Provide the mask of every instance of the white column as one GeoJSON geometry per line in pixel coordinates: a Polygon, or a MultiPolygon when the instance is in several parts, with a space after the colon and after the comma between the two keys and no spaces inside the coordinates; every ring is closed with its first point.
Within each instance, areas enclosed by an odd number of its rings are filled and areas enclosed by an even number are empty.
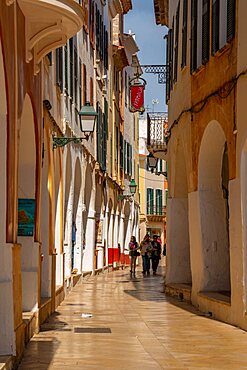
{"type": "Polygon", "coordinates": [[[114,243],[113,239],[113,235],[114,219],[114,211],[112,208],[111,212],[109,225],[108,236],[108,248],[113,248],[113,243],[114,243]]]}
{"type": "Polygon", "coordinates": [[[105,257],[105,261],[107,267],[108,265],[108,236],[109,220],[109,209],[107,204],[106,208],[104,220],[104,241],[105,251],[104,249],[105,257]]]}
{"type": "MultiPolygon", "coordinates": [[[[74,177],[72,174],[72,178],[70,187],[68,203],[67,208],[66,221],[67,235],[67,239],[65,245],[64,243],[65,263],[65,277],[69,277],[71,274],[71,267],[72,243],[72,222],[73,212],[74,192],[74,177]]],[[[72,173],[74,172],[73,170],[72,173]]]]}
{"type": "Polygon", "coordinates": [[[83,271],[92,271],[94,274],[94,266],[95,244],[95,213],[96,215],[95,206],[96,191],[95,182],[95,174],[93,171],[92,178],[92,186],[88,215],[86,230],[85,241],[85,248],[83,258],[83,271]]]}
{"type": "Polygon", "coordinates": [[[124,208],[124,205],[121,212],[119,228],[119,239],[120,249],[121,253],[124,253],[124,224],[125,216],[123,212],[124,208]]]}
{"type": "Polygon", "coordinates": [[[115,214],[114,231],[114,242],[113,246],[114,248],[118,248],[118,241],[119,237],[118,239],[119,233],[119,212],[118,207],[115,214]]]}

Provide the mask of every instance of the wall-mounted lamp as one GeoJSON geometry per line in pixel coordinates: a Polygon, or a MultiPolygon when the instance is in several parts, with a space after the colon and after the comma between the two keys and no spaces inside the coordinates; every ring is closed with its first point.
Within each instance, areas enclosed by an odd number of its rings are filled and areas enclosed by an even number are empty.
{"type": "Polygon", "coordinates": [[[150,154],[147,157],[147,165],[148,167],[151,171],[153,173],[156,175],[162,175],[166,177],[167,179],[167,173],[166,171],[162,172],[164,171],[158,171],[157,168],[158,158],[154,157],[152,153],[148,153],[150,154]]]}
{"type": "Polygon", "coordinates": [[[131,179],[130,184],[129,182],[129,186],[130,194],[120,194],[118,197],[119,200],[125,200],[131,202],[133,201],[133,198],[136,192],[137,186],[137,185],[134,179],[131,179]]]}
{"type": "Polygon", "coordinates": [[[58,147],[62,147],[66,145],[71,142],[78,143],[82,142],[82,140],[88,140],[90,135],[94,132],[96,118],[97,118],[98,114],[90,104],[88,101],[85,106],[82,107],[80,112],[77,114],[79,114],[80,122],[80,126],[82,133],[86,136],[82,137],[57,137],[53,136],[53,149],[55,149],[58,147]]]}

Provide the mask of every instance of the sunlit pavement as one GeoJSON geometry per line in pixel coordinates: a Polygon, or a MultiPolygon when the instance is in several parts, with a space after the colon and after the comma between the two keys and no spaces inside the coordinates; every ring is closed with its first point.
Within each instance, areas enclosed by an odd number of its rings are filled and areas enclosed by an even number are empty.
{"type": "Polygon", "coordinates": [[[23,360],[19,368],[23,370],[34,369],[55,369],[60,370],[85,369],[133,369],[137,370],[176,369],[247,369],[247,333],[236,328],[200,315],[190,306],[185,303],[166,297],[163,292],[163,267],[159,267],[157,275],[143,276],[139,267],[135,278],[131,278],[128,270],[122,270],[87,278],[77,285],[58,309],[56,313],[43,325],[40,333],[35,335],[27,347],[23,360]]]}

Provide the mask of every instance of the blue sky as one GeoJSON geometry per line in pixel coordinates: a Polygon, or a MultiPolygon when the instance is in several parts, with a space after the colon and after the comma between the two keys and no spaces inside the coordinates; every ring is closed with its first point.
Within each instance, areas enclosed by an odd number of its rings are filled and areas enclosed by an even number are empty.
{"type": "MultiPolygon", "coordinates": [[[[136,36],[136,41],[140,50],[138,56],[141,64],[165,64],[165,55],[166,43],[163,37],[167,32],[167,28],[163,26],[157,26],[155,20],[153,0],[132,0],[133,9],[125,17],[125,31],[127,34],[130,29],[136,36]]],[[[147,80],[147,85],[145,95],[145,106],[149,106],[152,112],[153,107],[152,100],[157,99],[160,103],[154,105],[154,111],[165,111],[165,85],[158,84],[158,77],[153,74],[145,74],[141,76],[147,80]]]]}

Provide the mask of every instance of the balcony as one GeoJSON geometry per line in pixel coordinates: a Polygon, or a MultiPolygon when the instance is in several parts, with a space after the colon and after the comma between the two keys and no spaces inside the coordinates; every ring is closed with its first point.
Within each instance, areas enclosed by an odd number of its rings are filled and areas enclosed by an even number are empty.
{"type": "Polygon", "coordinates": [[[25,38],[26,60],[27,62],[34,61],[34,74],[39,73],[39,65],[44,56],[46,55],[51,51],[65,44],[67,40],[76,34],[83,27],[85,13],[78,0],[12,0],[9,5],[15,1],[17,1],[18,4],[25,17],[25,38]]]}
{"type": "Polygon", "coordinates": [[[147,113],[147,147],[148,151],[152,153],[154,156],[163,160],[167,160],[167,144],[169,136],[168,121],[168,114],[163,112],[161,113],[147,113]]]}
{"type": "Polygon", "coordinates": [[[166,207],[164,206],[147,206],[146,213],[147,218],[149,221],[153,221],[162,222],[165,220],[166,211],[166,207]]]}

